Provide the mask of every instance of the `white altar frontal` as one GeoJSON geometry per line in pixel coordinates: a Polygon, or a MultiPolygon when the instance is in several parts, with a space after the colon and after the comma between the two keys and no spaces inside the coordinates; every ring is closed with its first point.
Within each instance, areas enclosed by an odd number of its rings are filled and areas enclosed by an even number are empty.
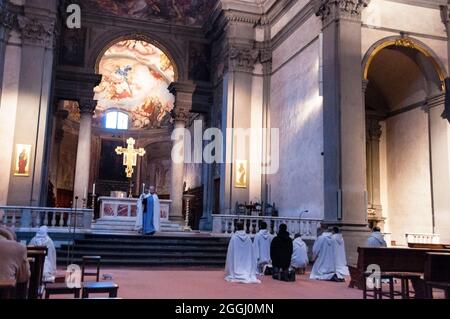
{"type": "MultiPolygon", "coordinates": [[[[137,215],[137,206],[138,198],[108,197],[99,197],[100,207],[100,218],[103,220],[122,220],[131,221],[135,222],[137,215]]],[[[161,221],[169,221],[170,212],[172,201],[170,200],[160,200],[161,214],[161,221]]]]}

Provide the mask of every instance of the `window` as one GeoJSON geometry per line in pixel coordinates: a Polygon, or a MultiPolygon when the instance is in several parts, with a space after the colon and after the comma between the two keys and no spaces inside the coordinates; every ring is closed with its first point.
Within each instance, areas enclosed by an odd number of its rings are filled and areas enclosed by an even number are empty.
{"type": "Polygon", "coordinates": [[[126,130],[128,129],[128,125],[129,117],[126,113],[118,111],[111,111],[106,114],[105,128],[112,129],[126,130]]]}

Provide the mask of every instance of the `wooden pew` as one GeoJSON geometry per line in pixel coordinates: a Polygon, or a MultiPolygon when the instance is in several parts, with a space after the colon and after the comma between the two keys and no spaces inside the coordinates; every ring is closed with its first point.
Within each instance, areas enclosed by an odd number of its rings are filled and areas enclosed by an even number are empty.
{"type": "Polygon", "coordinates": [[[408,247],[411,248],[420,248],[432,250],[443,250],[448,249],[450,252],[450,244],[440,244],[422,243],[408,243],[408,247]]]}
{"type": "Polygon", "coordinates": [[[415,248],[378,248],[358,247],[358,259],[356,267],[349,267],[351,276],[350,287],[356,287],[363,290],[365,286],[365,278],[364,273],[366,272],[369,265],[379,265],[382,274],[390,274],[395,277],[401,279],[405,279],[406,283],[411,280],[416,294],[416,298],[425,298],[425,282],[420,279],[425,270],[426,252],[449,252],[446,250],[435,250],[415,248]]]}
{"type": "Polygon", "coordinates": [[[31,247],[27,247],[27,257],[33,259],[30,263],[30,269],[31,273],[28,290],[28,299],[38,299],[42,295],[43,279],[43,275],[45,259],[47,255],[47,247],[33,247],[29,246],[31,247]]]}
{"type": "Polygon", "coordinates": [[[441,289],[445,291],[445,298],[450,300],[450,253],[436,253],[432,252],[426,254],[426,259],[424,277],[426,288],[427,298],[433,299],[433,288],[441,289]]]}

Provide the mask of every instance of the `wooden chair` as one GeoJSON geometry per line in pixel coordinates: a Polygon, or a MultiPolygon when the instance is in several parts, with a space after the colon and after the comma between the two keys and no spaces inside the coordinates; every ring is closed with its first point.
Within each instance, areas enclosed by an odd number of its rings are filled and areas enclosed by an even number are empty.
{"type": "Polygon", "coordinates": [[[444,290],[446,299],[450,299],[450,253],[436,253],[427,253],[426,258],[424,278],[425,282],[426,290],[426,297],[433,300],[433,288],[444,290]]]}
{"type": "Polygon", "coordinates": [[[71,288],[67,287],[66,283],[50,283],[45,286],[45,299],[50,299],[51,294],[52,295],[73,295],[75,299],[79,299],[80,295],[81,287],[75,287],[71,288]]]}
{"type": "MultiPolygon", "coordinates": [[[[415,298],[425,298],[424,282],[422,278],[424,271],[426,253],[430,251],[426,249],[398,248],[378,248],[358,247],[358,263],[356,267],[350,267],[351,279],[350,287],[361,287],[363,290],[363,298],[370,296],[378,298],[385,296],[392,298],[399,296],[403,298],[410,298],[409,284],[410,282],[414,285],[415,298]],[[381,274],[381,279],[387,280],[390,287],[389,292],[375,291],[373,295],[368,294],[367,286],[365,280],[371,274],[365,274],[369,265],[376,265],[380,267],[381,274]],[[392,289],[395,278],[401,280],[401,291],[396,291],[392,289]]],[[[443,252],[437,251],[433,250],[433,252],[443,252]]]]}
{"type": "Polygon", "coordinates": [[[92,277],[96,277],[96,281],[99,282],[100,280],[100,274],[101,256],[83,256],[82,259],[82,277],[81,281],[84,282],[85,277],[89,276],[92,277]],[[95,265],[97,271],[93,272],[87,272],[85,267],[89,265],[95,265]]]}
{"type": "Polygon", "coordinates": [[[109,294],[109,298],[117,298],[119,286],[113,282],[108,282],[104,281],[106,282],[89,282],[83,283],[83,287],[82,298],[84,299],[88,299],[90,294],[105,293],[109,294]]]}

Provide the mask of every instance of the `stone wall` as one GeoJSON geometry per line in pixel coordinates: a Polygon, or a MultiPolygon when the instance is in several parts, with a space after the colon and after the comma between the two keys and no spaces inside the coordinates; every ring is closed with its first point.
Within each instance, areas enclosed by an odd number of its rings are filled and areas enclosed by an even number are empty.
{"type": "Polygon", "coordinates": [[[320,20],[313,16],[284,41],[273,53],[273,74],[271,78],[270,107],[271,128],[280,128],[280,169],[278,173],[270,176],[271,191],[269,200],[276,203],[282,216],[298,216],[301,211],[309,209],[309,213],[303,217],[324,218],[323,167],[323,120],[322,99],[320,95],[319,59],[320,45],[319,35],[320,31],[320,20]]]}

